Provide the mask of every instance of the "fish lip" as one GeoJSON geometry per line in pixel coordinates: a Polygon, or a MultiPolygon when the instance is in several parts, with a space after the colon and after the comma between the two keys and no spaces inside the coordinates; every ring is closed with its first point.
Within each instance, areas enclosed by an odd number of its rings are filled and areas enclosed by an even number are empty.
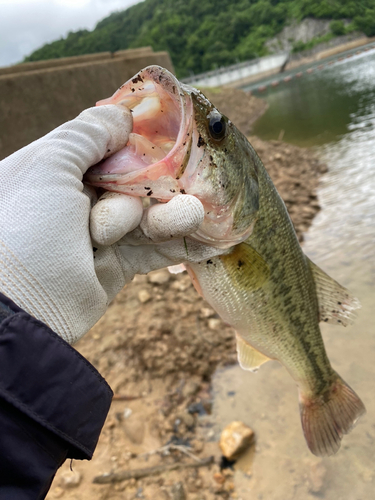
{"type": "MultiPolygon", "coordinates": [[[[193,119],[193,106],[190,94],[170,71],[160,66],[154,65],[150,65],[140,71],[126,82],[109,98],[96,102],[97,106],[109,104],[122,104],[127,105],[131,110],[131,98],[123,98],[124,91],[129,88],[135,96],[136,90],[145,80],[149,79],[153,81],[156,85],[160,85],[178,104],[179,110],[179,129],[174,146],[166,155],[161,162],[170,162],[172,167],[177,163],[183,164],[183,162],[174,161],[175,157],[178,161],[191,146],[193,119]]],[[[118,174],[107,173],[105,172],[95,173],[95,171],[102,162],[88,169],[84,177],[84,182],[91,185],[105,188],[110,179],[111,185],[129,185],[129,190],[128,194],[133,194],[130,184],[133,180],[142,175],[148,176],[150,169],[159,163],[147,165],[143,168],[127,173],[121,175],[121,181],[115,182],[115,178],[118,174]]],[[[175,175],[171,175],[176,181],[176,195],[180,191],[180,187],[178,180],[183,176],[184,170],[176,168],[175,175]]],[[[169,197],[171,193],[169,189],[167,194],[169,197]]],[[[124,188],[120,192],[127,192],[124,188]]],[[[163,197],[158,198],[163,200],[163,197]]]]}

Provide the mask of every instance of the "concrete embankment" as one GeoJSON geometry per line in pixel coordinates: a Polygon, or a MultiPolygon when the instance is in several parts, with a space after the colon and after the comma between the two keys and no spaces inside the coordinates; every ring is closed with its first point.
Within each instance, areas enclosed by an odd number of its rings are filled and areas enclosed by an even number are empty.
{"type": "Polygon", "coordinates": [[[324,50],[319,51],[312,55],[308,55],[304,56],[301,52],[301,56],[297,59],[289,61],[285,68],[287,70],[294,69],[304,65],[322,60],[356,48],[358,48],[373,42],[375,41],[375,37],[370,38],[365,36],[324,50]]]}
{"type": "Polygon", "coordinates": [[[111,54],[110,52],[22,64],[0,69],[0,160],[47,133],[54,128],[78,115],[83,109],[95,105],[96,101],[112,95],[117,88],[144,67],[153,64],[160,65],[172,71],[173,67],[169,54],[165,52],[153,52],[151,46],[139,49],[121,51],[111,54]]]}

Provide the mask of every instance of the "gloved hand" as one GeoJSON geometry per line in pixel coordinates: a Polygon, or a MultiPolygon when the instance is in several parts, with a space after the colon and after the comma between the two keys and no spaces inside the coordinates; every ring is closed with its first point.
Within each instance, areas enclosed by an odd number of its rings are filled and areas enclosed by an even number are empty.
{"type": "Polygon", "coordinates": [[[167,204],[157,204],[144,211],[141,200],[130,196],[108,193],[95,205],[91,213],[92,239],[89,228],[90,211],[96,200],[95,190],[82,184],[83,175],[89,167],[123,147],[127,142],[132,126],[132,119],[129,110],[123,106],[107,105],[85,110],[75,119],[66,123],[0,162],[0,291],[33,316],[46,324],[69,343],[73,343],[85,334],[104,314],[111,300],[136,273],[146,273],[152,270],[186,261],[199,261],[221,252],[183,237],[195,232],[204,218],[203,205],[193,196],[179,195],[167,204]],[[130,233],[130,238],[123,238],[126,233],[130,233]]]}

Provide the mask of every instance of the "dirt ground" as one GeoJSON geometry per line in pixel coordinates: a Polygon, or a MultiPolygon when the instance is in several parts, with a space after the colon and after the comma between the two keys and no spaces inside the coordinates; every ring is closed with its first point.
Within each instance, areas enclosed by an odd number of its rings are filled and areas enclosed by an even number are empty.
{"type": "MultiPolygon", "coordinates": [[[[48,499],[85,500],[151,499],[156,500],[204,500],[237,498],[233,481],[233,471],[225,466],[218,444],[213,439],[210,418],[212,395],[210,391],[210,379],[216,368],[236,363],[236,355],[233,329],[223,323],[215,312],[195,291],[186,273],[172,275],[166,269],[143,276],[136,276],[133,282],[124,288],[111,305],[107,313],[76,347],[99,371],[108,381],[116,394],[92,462],[65,463],[54,480],[48,499]],[[132,478],[108,484],[93,483],[95,477],[109,478],[108,474],[160,466],[164,467],[191,464],[201,465],[199,461],[213,456],[213,464],[174,470],[157,470],[157,474],[138,479],[132,478]]],[[[251,136],[251,124],[267,109],[264,102],[237,89],[217,90],[205,92],[219,109],[224,113],[246,134],[262,159],[276,186],[286,203],[300,240],[319,208],[315,192],[319,176],[327,170],[309,151],[278,141],[266,142],[251,136]]]]}

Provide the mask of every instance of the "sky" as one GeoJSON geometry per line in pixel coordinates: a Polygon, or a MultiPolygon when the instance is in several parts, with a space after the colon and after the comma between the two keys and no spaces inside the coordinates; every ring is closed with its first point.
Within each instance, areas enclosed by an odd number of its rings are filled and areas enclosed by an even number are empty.
{"type": "Polygon", "coordinates": [[[0,67],[7,66],[20,62],[29,54],[44,44],[66,36],[69,31],[76,31],[80,29],[93,29],[96,23],[113,12],[126,9],[130,6],[139,2],[141,0],[0,0],[0,67]]]}

